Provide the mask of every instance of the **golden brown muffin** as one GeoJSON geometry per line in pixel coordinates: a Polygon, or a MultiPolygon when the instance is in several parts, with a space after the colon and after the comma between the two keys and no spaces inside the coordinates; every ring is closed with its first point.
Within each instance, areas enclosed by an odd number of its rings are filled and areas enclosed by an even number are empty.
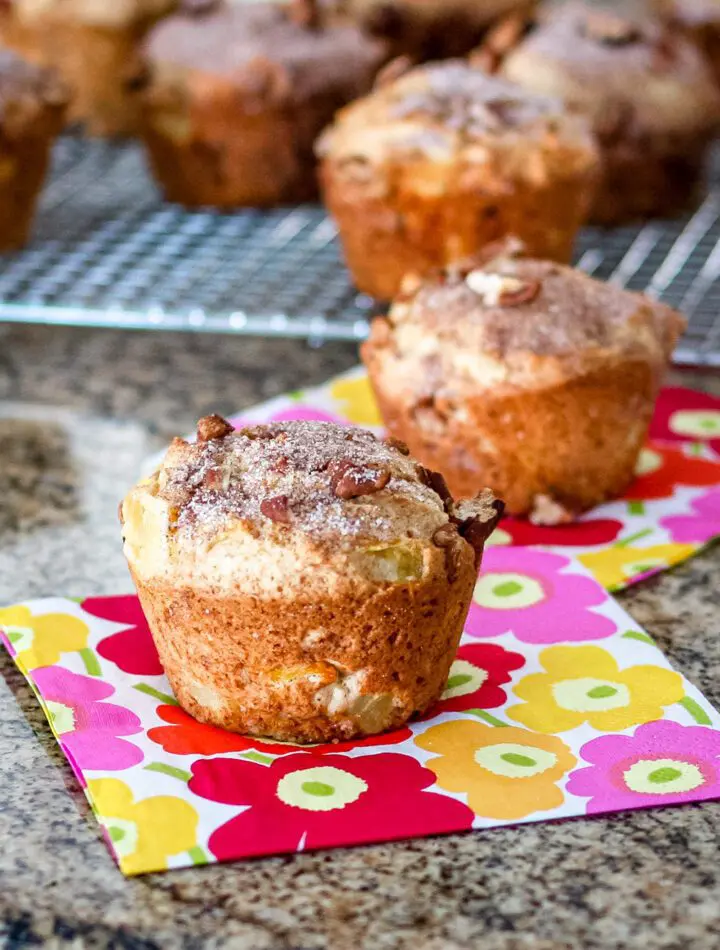
{"type": "MultiPolygon", "coordinates": [[[[618,14],[619,6],[576,1],[550,6],[532,30],[504,55],[492,37],[488,42],[501,62],[500,74],[534,92],[559,96],[589,117],[601,148],[603,173],[592,215],[594,222],[611,225],[654,216],[671,215],[686,208],[696,195],[702,175],[706,153],[720,120],[720,96],[706,61],[691,41],[639,6],[618,14]]],[[[511,32],[503,38],[512,41],[511,32]]]]}
{"type": "Polygon", "coordinates": [[[485,245],[511,233],[519,237],[533,254],[563,261],[570,260],[575,233],[584,220],[591,203],[598,161],[595,145],[584,118],[567,115],[560,101],[528,92],[504,80],[493,78],[460,59],[413,69],[398,78],[382,81],[371,95],[347,107],[320,140],[321,178],[326,204],[336,221],[348,265],[358,288],[383,300],[394,296],[407,272],[423,273],[473,254],[485,245]]]}
{"type": "Polygon", "coordinates": [[[30,64],[9,50],[0,50],[0,251],[20,248],[26,243],[32,222],[38,195],[46,175],[51,146],[62,127],[69,97],[66,87],[54,72],[30,64]]]}
{"type": "Polygon", "coordinates": [[[232,6],[212,4],[193,15],[186,13],[168,18],[151,33],[143,50],[147,66],[146,85],[141,94],[143,106],[143,132],[153,170],[168,199],[190,206],[265,206],[313,199],[318,194],[313,142],[340,106],[367,91],[386,57],[385,44],[362,34],[353,24],[322,24],[314,4],[247,3],[232,6]]]}
{"type": "Polygon", "coordinates": [[[444,688],[472,595],[484,543],[503,508],[488,491],[471,502],[454,504],[442,479],[409,459],[405,446],[382,442],[366,431],[318,422],[279,423],[235,431],[217,415],[200,421],[195,445],[176,438],[157,474],[130,491],[121,508],[126,556],[165,670],[180,704],[197,719],[234,731],[298,742],[319,742],[371,734],[395,727],[432,705],[444,688]]]}
{"type": "Polygon", "coordinates": [[[550,262],[501,256],[472,267],[459,267],[417,282],[409,280],[386,318],[377,319],[361,352],[388,432],[404,440],[423,464],[441,470],[454,494],[467,497],[486,484],[503,497],[511,514],[528,515],[538,523],[555,523],[620,494],[632,479],[639,451],[643,445],[661,378],[685,321],[669,307],[550,262]]]}
{"type": "Polygon", "coordinates": [[[390,45],[394,55],[408,55],[417,62],[466,55],[479,43],[488,27],[499,18],[511,12],[530,12],[535,5],[534,0],[336,0],[335,6],[347,12],[369,33],[383,37],[390,45]]]}
{"type": "Polygon", "coordinates": [[[68,120],[82,122],[90,133],[100,135],[122,135],[137,132],[137,103],[126,88],[128,67],[136,54],[137,44],[152,24],[172,9],[177,0],[6,0],[0,7],[0,40],[38,64],[56,68],[72,89],[73,98],[68,120]]]}

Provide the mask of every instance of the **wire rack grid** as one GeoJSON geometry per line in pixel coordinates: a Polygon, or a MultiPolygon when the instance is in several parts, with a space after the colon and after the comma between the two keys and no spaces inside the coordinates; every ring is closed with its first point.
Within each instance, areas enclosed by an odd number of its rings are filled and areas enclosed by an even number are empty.
{"type": "MultiPolygon", "coordinates": [[[[320,207],[311,205],[267,211],[247,209],[227,214],[211,210],[189,211],[164,202],[148,176],[140,146],[133,143],[117,144],[68,136],[57,144],[50,179],[41,199],[34,236],[29,248],[0,258],[0,321],[129,328],[187,330],[306,337],[315,345],[329,339],[362,340],[366,335],[374,301],[353,289],[341,260],[335,228],[320,207]]],[[[579,237],[576,261],[583,270],[631,289],[644,290],[687,313],[690,325],[674,356],[677,364],[720,366],[720,160],[715,162],[707,197],[694,214],[681,220],[608,230],[585,228],[579,237]]]]}

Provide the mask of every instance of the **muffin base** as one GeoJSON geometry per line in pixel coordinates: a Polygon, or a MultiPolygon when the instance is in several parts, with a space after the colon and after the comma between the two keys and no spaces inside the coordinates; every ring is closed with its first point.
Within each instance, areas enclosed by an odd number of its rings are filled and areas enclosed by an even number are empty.
{"type": "Polygon", "coordinates": [[[145,580],[132,574],[167,677],[181,706],[196,719],[236,732],[299,743],[314,743],[348,739],[396,728],[429,708],[441,696],[459,642],[476,579],[473,550],[463,542],[459,574],[451,585],[442,575],[420,584],[390,585],[338,599],[317,602],[285,598],[268,599],[201,590],[145,580]],[[358,671],[366,671],[357,682],[362,695],[347,709],[339,709],[332,698],[332,686],[349,687],[358,671]]]}
{"type": "Polygon", "coordinates": [[[706,157],[710,139],[705,133],[700,137],[696,134],[671,139],[626,141],[621,140],[602,144],[602,176],[590,217],[590,223],[606,226],[615,226],[656,217],[674,217],[688,210],[696,200],[702,184],[706,157]]]}
{"type": "Polygon", "coordinates": [[[392,190],[388,198],[371,196],[366,186],[358,186],[329,160],[320,167],[325,201],[337,225],[346,262],[358,289],[381,300],[389,300],[399,291],[403,278],[409,273],[423,275],[435,269],[472,256],[488,244],[511,234],[524,243],[528,255],[566,263],[570,261],[576,232],[586,218],[594,193],[595,177],[585,174],[576,178],[513,186],[503,193],[494,194],[479,187],[451,194],[427,195],[399,189],[392,190]]]}
{"type": "Polygon", "coordinates": [[[372,347],[365,344],[363,354],[382,417],[390,434],[405,441],[420,462],[443,473],[453,494],[464,498],[475,494],[480,486],[488,486],[506,501],[506,512],[518,516],[529,515],[540,522],[548,501],[561,506],[561,513],[576,514],[621,494],[632,481],[639,452],[644,444],[657,390],[658,376],[647,363],[627,361],[539,391],[485,392],[463,400],[464,419],[460,420],[448,402],[438,396],[430,406],[399,402],[385,384],[382,366],[372,347]]]}

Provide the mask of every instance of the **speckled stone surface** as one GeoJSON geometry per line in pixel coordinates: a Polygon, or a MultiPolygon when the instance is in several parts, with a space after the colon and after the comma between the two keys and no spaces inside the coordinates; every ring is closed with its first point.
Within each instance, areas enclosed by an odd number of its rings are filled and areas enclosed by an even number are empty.
{"type": "MultiPolygon", "coordinates": [[[[566,950],[627,948],[713,950],[720,945],[720,805],[710,804],[287,857],[124,880],[112,863],[83,797],[25,683],[0,650],[0,947],[228,948],[232,950],[470,950],[566,950]]],[[[333,344],[313,351],[301,343],[54,329],[0,329],[0,602],[53,593],[72,595],[130,590],[120,549],[116,519],[117,500],[136,476],[143,458],[208,410],[230,411],[293,387],[317,382],[356,362],[353,347],[333,344]]],[[[716,549],[622,596],[627,610],[657,638],[670,657],[716,704],[720,701],[720,550],[716,549]]],[[[720,393],[718,377],[689,380],[720,393]]]]}

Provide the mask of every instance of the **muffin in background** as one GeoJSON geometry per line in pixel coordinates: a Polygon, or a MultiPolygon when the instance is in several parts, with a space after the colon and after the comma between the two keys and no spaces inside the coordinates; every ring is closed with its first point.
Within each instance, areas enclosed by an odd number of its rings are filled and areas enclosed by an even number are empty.
{"type": "Polygon", "coordinates": [[[176,0],[5,0],[0,5],[0,41],[40,65],[56,68],[72,90],[73,97],[68,119],[82,123],[90,134],[112,136],[137,132],[137,106],[126,87],[127,69],[136,54],[137,45],[150,26],[174,7],[176,0]]]}
{"type": "Polygon", "coordinates": [[[489,243],[512,233],[522,239],[531,254],[564,261],[569,261],[576,232],[584,221],[592,201],[598,166],[597,150],[585,118],[568,114],[559,100],[539,95],[487,74],[462,60],[426,65],[397,75],[403,64],[398,59],[388,66],[373,93],[343,109],[318,143],[324,200],[337,225],[347,264],[358,288],[380,299],[392,298],[407,273],[422,273],[467,257],[489,243]]]}
{"type": "Polygon", "coordinates": [[[233,731],[294,742],[322,742],[373,734],[397,727],[432,706],[444,689],[472,596],[484,543],[501,515],[502,505],[488,491],[469,502],[454,503],[442,478],[420,467],[401,444],[380,441],[368,431],[320,422],[274,423],[236,431],[218,416],[200,420],[196,444],[175,439],[157,473],[133,489],[121,505],[125,553],[165,671],[181,706],[196,718],[233,731]]]}
{"type": "Polygon", "coordinates": [[[143,115],[142,130],[153,172],[169,200],[190,206],[266,206],[313,199],[317,194],[316,164],[313,152],[313,141],[341,106],[367,91],[387,56],[384,42],[363,35],[355,24],[325,23],[315,2],[298,3],[198,4],[197,12],[178,13],[162,22],[149,36],[143,48],[143,66],[137,82],[143,115]]]}
{"type": "Polygon", "coordinates": [[[556,524],[621,493],[632,480],[663,374],[685,322],[679,314],[663,304],[593,279],[564,265],[503,254],[432,275],[422,281],[409,278],[386,318],[376,319],[362,353],[385,425],[393,437],[403,439],[421,462],[442,472],[455,496],[469,496],[485,484],[504,498],[510,514],[529,517],[537,523],[556,524]]]}
{"type": "Polygon", "coordinates": [[[720,83],[720,3],[716,0],[655,0],[659,13],[671,23],[672,27],[685,31],[704,53],[715,75],[716,82],[720,83]]]}
{"type": "Polygon", "coordinates": [[[26,243],[32,224],[38,195],[45,179],[52,145],[63,125],[69,97],[67,88],[54,71],[35,66],[8,50],[0,49],[0,252],[20,248],[26,243]]]}
{"type": "Polygon", "coordinates": [[[626,6],[571,0],[545,6],[535,24],[520,25],[517,19],[499,26],[487,42],[482,61],[486,67],[496,66],[502,76],[535,92],[562,97],[570,106],[589,116],[602,156],[602,175],[592,213],[592,222],[611,226],[650,217],[673,215],[686,209],[695,199],[702,180],[707,151],[720,122],[720,95],[706,61],[693,42],[639,3],[626,6]]]}
{"type": "Polygon", "coordinates": [[[534,0],[336,0],[336,7],[352,16],[366,31],[383,38],[389,43],[394,55],[408,55],[416,62],[462,56],[470,52],[481,40],[488,27],[499,18],[513,12],[530,12],[535,4],[534,0]]]}

